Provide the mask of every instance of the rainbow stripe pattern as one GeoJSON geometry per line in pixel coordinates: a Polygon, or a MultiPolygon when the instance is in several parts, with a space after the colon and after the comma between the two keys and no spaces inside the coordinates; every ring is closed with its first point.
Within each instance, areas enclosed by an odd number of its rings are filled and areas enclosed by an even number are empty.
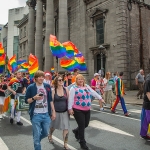
{"type": "Polygon", "coordinates": [[[19,83],[20,81],[16,78],[12,78],[9,83],[8,86],[10,86],[15,83],[19,83]]]}
{"type": "Polygon", "coordinates": [[[17,68],[16,55],[14,55],[14,56],[10,58],[9,63],[12,67],[12,72],[15,72],[16,71],[18,67],[17,68]]]}
{"type": "Polygon", "coordinates": [[[0,56],[4,54],[4,49],[1,42],[0,43],[0,56]]]}
{"type": "Polygon", "coordinates": [[[50,35],[50,49],[53,55],[54,56],[60,58],[64,57],[65,55],[66,57],[66,52],[67,54],[65,47],[57,40],[56,36],[52,35],[50,35]]]}
{"type": "Polygon", "coordinates": [[[25,62],[21,64],[21,68],[28,70],[30,66],[27,62],[25,62]]]}
{"type": "Polygon", "coordinates": [[[21,60],[21,59],[17,61],[17,65],[20,65],[26,62],[26,60],[21,60]]]}
{"type": "Polygon", "coordinates": [[[37,58],[37,57],[32,54],[30,54],[29,57],[29,65],[32,65],[35,61],[37,58]]]}
{"type": "Polygon", "coordinates": [[[7,68],[10,74],[12,71],[12,67],[8,61],[7,68]]]}
{"type": "Polygon", "coordinates": [[[38,64],[38,60],[37,58],[31,66],[30,66],[28,70],[29,70],[30,78],[33,78],[35,72],[38,71],[38,67],[39,69],[38,64]]]}
{"type": "Polygon", "coordinates": [[[124,95],[125,91],[124,90],[124,85],[122,80],[120,79],[122,78],[118,78],[116,81],[116,95],[124,95]]]}
{"type": "Polygon", "coordinates": [[[80,52],[78,51],[77,47],[70,41],[68,41],[61,44],[66,48],[66,56],[67,58],[71,58],[74,57],[75,54],[80,52]]]}
{"type": "Polygon", "coordinates": [[[54,67],[52,67],[51,70],[51,72],[54,72],[54,67]]]}
{"type": "Polygon", "coordinates": [[[3,54],[0,56],[0,66],[5,65],[5,56],[7,55],[3,54]]]}
{"type": "Polygon", "coordinates": [[[87,69],[86,62],[85,64],[85,59],[82,55],[82,57],[75,57],[75,60],[78,64],[78,69],[81,71],[86,71],[87,69]]]}
{"type": "Polygon", "coordinates": [[[4,69],[4,66],[0,66],[0,73],[3,73],[4,69]]]}
{"type": "Polygon", "coordinates": [[[60,66],[65,69],[69,71],[72,71],[76,68],[78,68],[78,64],[75,60],[71,59],[67,60],[65,59],[61,59],[60,62],[60,66]]]}

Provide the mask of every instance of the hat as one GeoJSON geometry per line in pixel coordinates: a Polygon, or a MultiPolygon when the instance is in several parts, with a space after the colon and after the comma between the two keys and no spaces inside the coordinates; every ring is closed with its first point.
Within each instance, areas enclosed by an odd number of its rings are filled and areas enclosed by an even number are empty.
{"type": "Polygon", "coordinates": [[[46,73],[45,76],[50,76],[50,73],[46,73]]]}
{"type": "Polygon", "coordinates": [[[94,77],[96,76],[100,76],[100,74],[96,73],[95,72],[94,77]]]}

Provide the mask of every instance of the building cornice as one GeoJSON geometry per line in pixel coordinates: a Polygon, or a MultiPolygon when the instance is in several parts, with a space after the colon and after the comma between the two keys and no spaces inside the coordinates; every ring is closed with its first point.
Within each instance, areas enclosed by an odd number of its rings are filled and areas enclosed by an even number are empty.
{"type": "Polygon", "coordinates": [[[96,0],[83,0],[86,4],[90,4],[92,2],[96,0]]]}
{"type": "Polygon", "coordinates": [[[28,21],[28,14],[24,16],[20,21],[17,27],[20,28],[24,23],[28,21]]]}

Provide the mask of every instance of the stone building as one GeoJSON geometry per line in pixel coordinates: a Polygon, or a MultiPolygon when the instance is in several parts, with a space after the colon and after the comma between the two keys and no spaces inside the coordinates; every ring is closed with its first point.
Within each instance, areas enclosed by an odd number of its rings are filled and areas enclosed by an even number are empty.
{"type": "MultiPolygon", "coordinates": [[[[131,2],[126,0],[28,0],[27,3],[29,7],[28,21],[23,23],[28,26],[28,39],[25,40],[28,44],[28,49],[26,45],[26,54],[33,53],[38,57],[39,61],[39,65],[40,69],[47,70],[54,66],[56,70],[60,71],[61,69],[59,66],[59,60],[53,57],[49,49],[49,35],[53,34],[57,36],[60,42],[64,42],[70,40],[75,43],[78,48],[83,54],[86,60],[87,65],[88,69],[84,74],[88,81],[92,78],[94,73],[99,71],[102,68],[104,68],[105,72],[109,71],[113,73],[117,71],[124,71],[124,80],[126,84],[126,87],[134,88],[134,79],[140,68],[143,68],[147,74],[150,70],[150,43],[149,45],[150,37],[150,0],[131,0],[132,4],[131,2]]],[[[23,43],[20,41],[20,45],[23,43]]],[[[21,25],[20,28],[21,31],[21,25]]]]}

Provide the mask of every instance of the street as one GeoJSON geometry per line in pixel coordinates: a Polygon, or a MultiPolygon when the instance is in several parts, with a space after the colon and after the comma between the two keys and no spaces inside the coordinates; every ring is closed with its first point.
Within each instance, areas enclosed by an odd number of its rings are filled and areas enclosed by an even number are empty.
{"type": "MultiPolygon", "coordinates": [[[[106,107],[104,112],[99,112],[99,107],[97,101],[92,102],[91,116],[91,120],[89,126],[86,130],[86,134],[85,134],[88,145],[91,150],[150,150],[150,142],[144,140],[140,138],[139,134],[140,124],[140,116],[141,106],[127,104],[128,111],[131,113],[131,117],[125,117],[121,108],[120,103],[117,109],[117,113],[113,114],[110,112],[109,105],[106,107]]],[[[0,150],[33,150],[32,127],[30,121],[29,116],[27,112],[22,112],[22,121],[24,124],[22,127],[15,125],[17,124],[11,125],[9,122],[9,118],[6,118],[0,121],[0,150]]],[[[55,150],[59,150],[63,149],[62,131],[55,130],[54,135],[54,145],[50,144],[46,137],[42,142],[42,150],[49,150],[47,149],[55,150]]],[[[71,117],[70,122],[70,128],[69,141],[68,143],[71,149],[81,149],[73,134],[71,130],[77,126],[77,125],[73,117],[71,117]]]]}

